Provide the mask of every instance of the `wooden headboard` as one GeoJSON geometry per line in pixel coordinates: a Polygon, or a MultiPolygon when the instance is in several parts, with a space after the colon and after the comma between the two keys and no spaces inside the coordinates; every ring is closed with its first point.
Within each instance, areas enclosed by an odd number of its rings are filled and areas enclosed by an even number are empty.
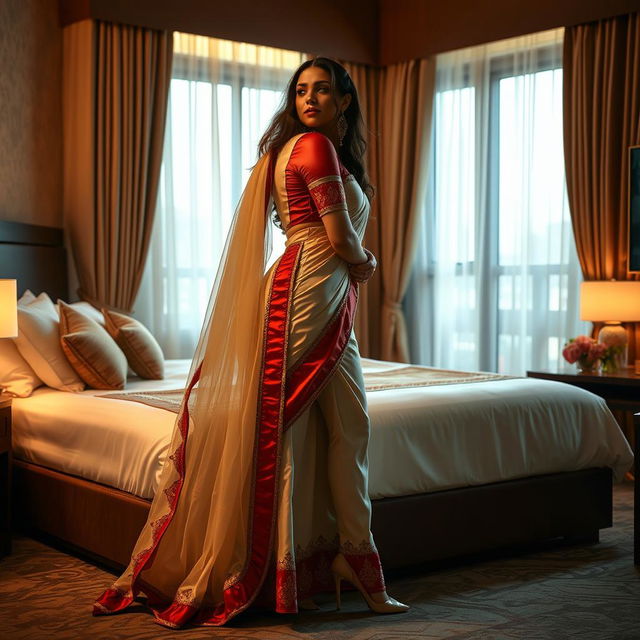
{"type": "Polygon", "coordinates": [[[27,288],[37,295],[41,292],[46,292],[54,302],[58,297],[68,301],[68,288],[66,251],[64,247],[62,229],[28,224],[0,221],[0,278],[16,279],[19,297],[27,288]]]}

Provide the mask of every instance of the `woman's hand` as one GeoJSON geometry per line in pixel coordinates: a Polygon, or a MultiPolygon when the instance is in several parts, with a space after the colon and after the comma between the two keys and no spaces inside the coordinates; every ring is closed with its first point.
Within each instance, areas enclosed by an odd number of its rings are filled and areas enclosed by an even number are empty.
{"type": "Polygon", "coordinates": [[[349,266],[350,277],[357,282],[362,284],[367,282],[373,275],[377,266],[377,262],[375,257],[369,250],[365,248],[364,251],[368,258],[366,262],[359,264],[353,264],[349,266]]]}

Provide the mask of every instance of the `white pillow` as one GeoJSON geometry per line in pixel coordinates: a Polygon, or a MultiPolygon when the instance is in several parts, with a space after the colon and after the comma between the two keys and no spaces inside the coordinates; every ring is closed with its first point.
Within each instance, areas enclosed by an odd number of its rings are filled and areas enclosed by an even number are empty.
{"type": "MultiPolygon", "coordinates": [[[[20,354],[13,341],[8,338],[2,338],[0,342],[0,390],[18,397],[28,397],[36,387],[43,385],[41,381],[33,370],[20,354]]],[[[35,300],[36,296],[31,291],[27,289],[16,304],[24,306],[35,300]]]]}
{"type": "Polygon", "coordinates": [[[20,298],[17,302],[18,306],[23,305],[27,305],[36,300],[36,296],[30,291],[32,290],[27,289],[20,298]]]}
{"type": "Polygon", "coordinates": [[[42,381],[38,377],[34,371],[20,354],[13,341],[9,338],[4,338],[0,340],[0,390],[18,397],[26,397],[30,396],[34,389],[42,385],[42,381]]]}
{"type": "Polygon", "coordinates": [[[37,375],[47,386],[66,391],[81,391],[85,386],[68,361],[61,347],[59,335],[59,321],[58,314],[53,303],[46,293],[42,293],[28,305],[18,305],[18,325],[19,333],[18,337],[13,339],[20,353],[37,375]]]}
{"type": "MultiPolygon", "coordinates": [[[[89,303],[85,301],[71,303],[69,306],[96,322],[103,327],[105,327],[105,320],[102,312],[94,307],[89,303]]],[[[60,311],[58,303],[54,305],[60,318],[60,311]]]]}
{"type": "Polygon", "coordinates": [[[85,301],[81,301],[70,304],[70,306],[74,309],[82,313],[88,317],[96,322],[103,327],[105,327],[105,319],[101,311],[102,310],[97,309],[89,303],[85,301]]]}

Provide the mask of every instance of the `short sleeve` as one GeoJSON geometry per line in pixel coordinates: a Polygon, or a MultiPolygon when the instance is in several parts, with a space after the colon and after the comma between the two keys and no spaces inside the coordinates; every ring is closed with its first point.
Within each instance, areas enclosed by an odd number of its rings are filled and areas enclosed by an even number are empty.
{"type": "Polygon", "coordinates": [[[304,181],[316,206],[319,216],[338,210],[348,211],[343,184],[340,174],[340,167],[336,151],[330,140],[320,132],[311,132],[302,135],[295,144],[291,158],[294,168],[304,181]]]}

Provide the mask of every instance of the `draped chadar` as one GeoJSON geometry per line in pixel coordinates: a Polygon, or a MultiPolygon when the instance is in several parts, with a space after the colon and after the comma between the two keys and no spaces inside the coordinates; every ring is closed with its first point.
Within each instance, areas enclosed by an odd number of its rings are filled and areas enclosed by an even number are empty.
{"type": "MultiPolygon", "coordinates": [[[[351,334],[358,288],[349,279],[333,314],[292,365],[288,362],[294,293],[305,243],[292,241],[264,279],[270,244],[268,221],[272,203],[272,180],[276,157],[263,156],[254,168],[236,211],[214,287],[186,391],[149,516],[134,549],[128,569],[98,599],[93,609],[96,615],[114,613],[128,607],[142,591],[159,624],[178,628],[188,622],[203,625],[221,625],[250,605],[259,593],[269,570],[275,542],[284,433],[310,405],[336,368],[351,334]]],[[[337,183],[315,192],[313,201],[319,214],[334,209],[331,201],[339,190],[337,183]]],[[[308,134],[307,144],[331,144],[319,134],[308,134]]],[[[308,176],[312,188],[324,184],[308,176]]]]}

